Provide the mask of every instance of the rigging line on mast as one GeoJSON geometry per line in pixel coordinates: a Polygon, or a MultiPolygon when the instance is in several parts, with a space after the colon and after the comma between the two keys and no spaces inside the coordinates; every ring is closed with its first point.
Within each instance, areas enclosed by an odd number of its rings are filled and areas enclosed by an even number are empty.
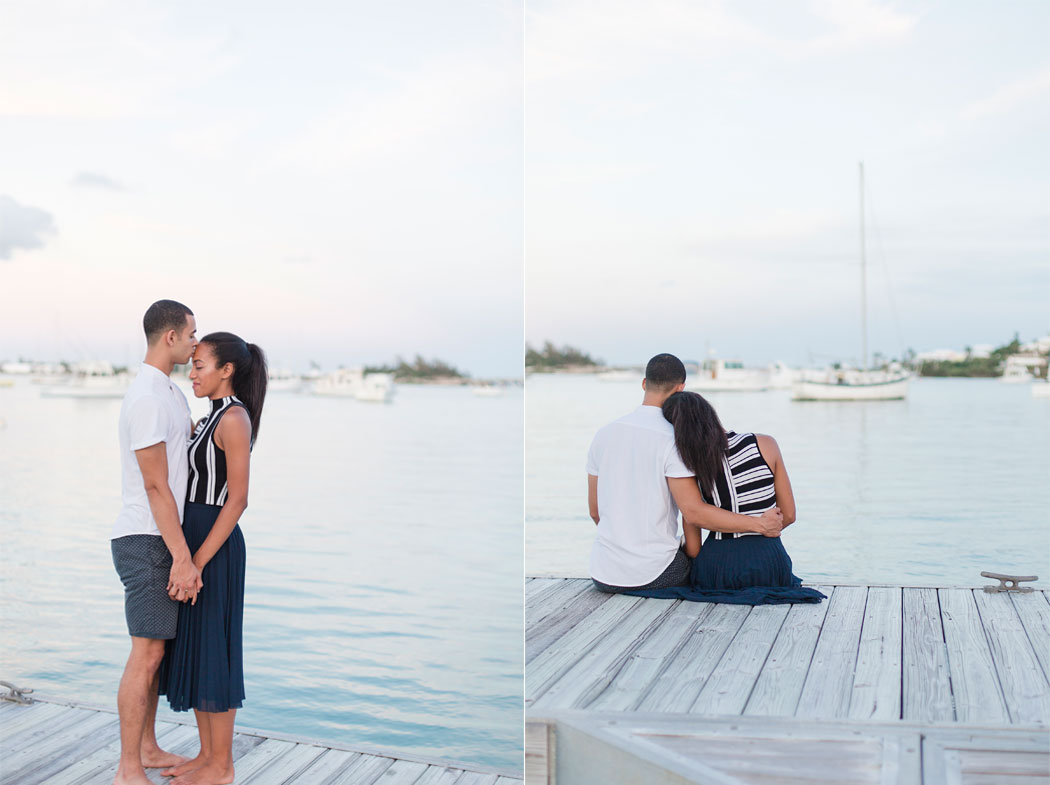
{"type": "Polygon", "coordinates": [[[868,212],[870,216],[877,254],[883,270],[887,289],[887,293],[899,347],[900,357],[903,361],[906,351],[906,346],[900,324],[899,316],[893,292],[893,287],[888,264],[885,253],[881,232],[877,218],[874,203],[869,191],[866,196],[868,204],[868,212]]]}

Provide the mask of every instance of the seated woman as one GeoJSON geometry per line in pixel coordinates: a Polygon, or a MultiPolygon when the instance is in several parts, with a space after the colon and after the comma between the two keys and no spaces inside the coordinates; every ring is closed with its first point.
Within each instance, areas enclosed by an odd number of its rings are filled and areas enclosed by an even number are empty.
{"type": "MultiPolygon", "coordinates": [[[[772,437],[761,434],[726,432],[712,406],[700,394],[680,391],[669,397],[663,406],[664,417],[673,425],[677,449],[686,467],[694,473],[705,502],[736,513],[757,516],[774,507],[780,508],[785,526],[795,521],[795,505],[790,483],[778,445],[772,437]]],[[[735,604],[819,603],[826,596],[814,589],[802,587],[800,579],[793,575],[791,561],[779,537],[767,537],[759,534],[711,532],[701,547],[701,530],[694,525],[684,524],[686,554],[693,559],[689,587],[631,591],[633,595],[735,604]]]]}

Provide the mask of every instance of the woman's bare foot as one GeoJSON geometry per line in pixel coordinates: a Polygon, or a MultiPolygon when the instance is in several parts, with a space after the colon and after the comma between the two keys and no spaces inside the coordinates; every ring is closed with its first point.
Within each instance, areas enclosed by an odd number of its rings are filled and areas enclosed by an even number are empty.
{"type": "Polygon", "coordinates": [[[143,748],[140,753],[142,764],[144,768],[169,768],[176,767],[181,764],[187,762],[187,758],[173,753],[167,752],[156,746],[150,749],[143,748]]]}
{"type": "Polygon", "coordinates": [[[123,773],[119,767],[112,785],[152,785],[144,772],[140,770],[129,775],[123,773]]]}
{"type": "Polygon", "coordinates": [[[199,753],[197,756],[191,759],[183,759],[178,763],[163,771],[161,776],[170,777],[177,777],[204,766],[208,760],[199,753]]]}
{"type": "Polygon", "coordinates": [[[216,764],[209,763],[171,781],[171,785],[228,785],[234,782],[234,770],[232,766],[223,766],[216,764]]]}

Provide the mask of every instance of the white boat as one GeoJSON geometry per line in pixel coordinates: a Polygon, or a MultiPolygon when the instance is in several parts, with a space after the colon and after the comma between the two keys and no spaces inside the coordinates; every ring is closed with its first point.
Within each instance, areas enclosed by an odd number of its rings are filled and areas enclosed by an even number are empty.
{"type": "Polygon", "coordinates": [[[295,392],[300,390],[302,386],[302,380],[297,374],[285,369],[271,370],[268,375],[267,392],[295,392]]]}
{"type": "Polygon", "coordinates": [[[59,383],[42,388],[40,396],[52,398],[108,399],[122,399],[126,393],[132,377],[126,373],[117,374],[108,362],[81,363],[75,368],[72,376],[66,378],[59,383]]]}
{"type": "Polygon", "coordinates": [[[840,369],[824,371],[802,371],[793,385],[793,401],[808,401],[831,400],[837,401],[860,400],[898,400],[906,398],[909,376],[890,371],[863,371],[855,369],[840,369]]]}
{"type": "Polygon", "coordinates": [[[311,392],[316,395],[354,398],[358,400],[370,402],[390,402],[393,398],[396,388],[392,373],[366,373],[360,368],[347,369],[341,368],[321,376],[313,384],[311,392]]]}
{"type": "Polygon", "coordinates": [[[705,361],[699,370],[687,380],[686,389],[701,392],[731,391],[736,392],[758,392],[768,390],[770,386],[770,374],[768,369],[745,367],[742,361],[733,359],[712,359],[705,361]]]}
{"type": "Polygon", "coordinates": [[[1032,382],[1036,379],[1030,371],[1028,362],[1029,358],[1019,355],[1010,355],[1006,360],[1000,381],[1004,383],[1019,384],[1024,384],[1032,382]]]}
{"type": "Polygon", "coordinates": [[[628,369],[610,369],[601,372],[596,375],[597,380],[604,382],[638,382],[639,384],[644,375],[644,371],[640,372],[636,370],[628,369]]]}
{"type": "Polygon", "coordinates": [[[1050,380],[1038,380],[1032,384],[1031,389],[1032,397],[1039,398],[1050,398],[1050,380]]]}
{"type": "Polygon", "coordinates": [[[769,386],[773,389],[791,389],[794,383],[799,376],[799,372],[785,365],[784,363],[778,361],[771,364],[768,369],[769,377],[769,386]]]}
{"type": "Polygon", "coordinates": [[[798,401],[813,401],[898,400],[906,398],[910,374],[902,368],[890,368],[886,370],[868,370],[865,233],[864,196],[864,174],[863,163],[859,163],[861,304],[862,350],[862,369],[831,370],[822,372],[801,372],[793,385],[792,399],[798,401]]]}
{"type": "Polygon", "coordinates": [[[479,397],[499,397],[504,395],[504,390],[503,386],[494,384],[476,384],[472,386],[472,394],[479,397]]]}

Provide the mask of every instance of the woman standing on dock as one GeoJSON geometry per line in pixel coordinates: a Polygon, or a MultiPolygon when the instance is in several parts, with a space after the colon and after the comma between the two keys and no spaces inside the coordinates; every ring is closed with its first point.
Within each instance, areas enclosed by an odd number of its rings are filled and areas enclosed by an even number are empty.
{"type": "Polygon", "coordinates": [[[251,449],[257,436],[267,383],[267,368],[262,350],[231,333],[219,332],[202,337],[194,355],[190,375],[195,396],[210,398],[212,411],[198,423],[189,445],[189,483],[182,530],[204,583],[195,604],[181,604],[176,638],[169,643],[161,673],[160,694],[166,694],[173,711],[195,710],[200,738],[200,751],[196,758],[162,772],[174,778],[173,785],[209,785],[234,782],[232,746],[235,715],[244,698],[242,663],[242,627],[246,546],[237,522],[247,506],[251,449]]]}
{"type": "MultiPolygon", "coordinates": [[[[663,415],[673,426],[677,450],[685,466],[693,472],[705,502],[739,514],[758,516],[775,506],[781,510],[785,527],[794,521],[796,512],[792,489],[779,448],[774,438],[763,434],[726,432],[711,404],[697,393],[683,391],[671,395],[662,406],[663,415]]],[[[818,602],[826,596],[814,589],[801,587],[801,580],[792,574],[792,564],[780,537],[766,537],[746,532],[731,533],[711,532],[702,544],[700,527],[683,523],[686,555],[693,559],[689,587],[629,592],[646,596],[749,605],[809,602],[818,602]]]]}

